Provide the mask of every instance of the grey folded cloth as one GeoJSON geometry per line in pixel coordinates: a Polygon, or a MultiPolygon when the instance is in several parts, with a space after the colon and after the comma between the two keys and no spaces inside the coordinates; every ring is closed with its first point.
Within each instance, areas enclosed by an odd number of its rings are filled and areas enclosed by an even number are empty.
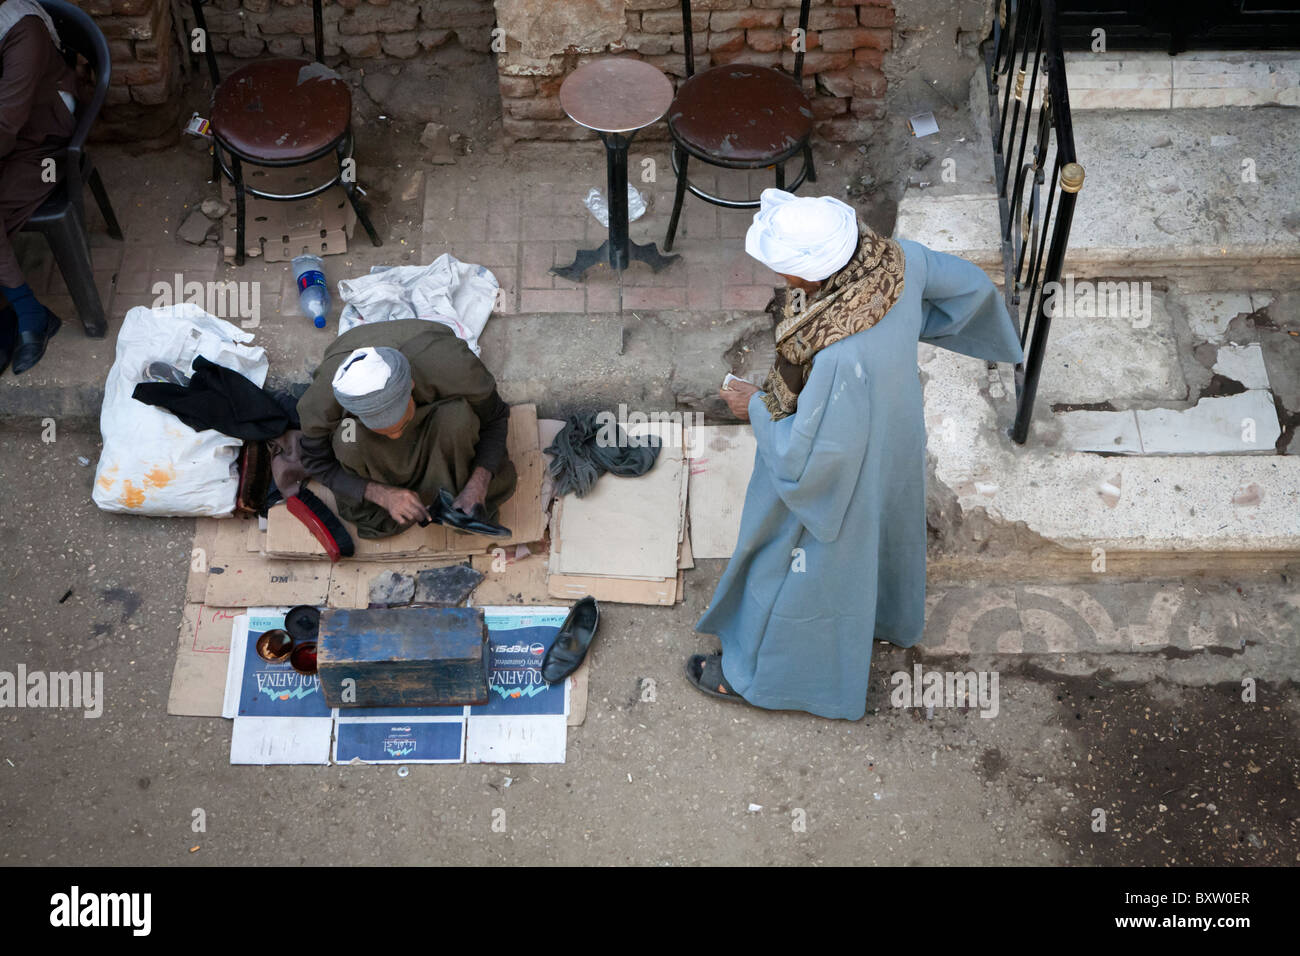
{"type": "Polygon", "coordinates": [[[653,467],[659,452],[659,439],[655,436],[628,436],[620,424],[613,422],[611,413],[592,413],[569,416],[564,427],[545,451],[551,458],[548,470],[553,479],[556,497],[572,493],[582,498],[589,493],[598,478],[606,472],[623,477],[635,477],[646,473],[653,467]]]}

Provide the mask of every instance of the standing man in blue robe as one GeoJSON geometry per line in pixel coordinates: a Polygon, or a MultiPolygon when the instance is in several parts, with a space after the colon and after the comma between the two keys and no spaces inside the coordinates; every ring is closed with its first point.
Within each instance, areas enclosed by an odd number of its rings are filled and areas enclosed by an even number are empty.
{"type": "Polygon", "coordinates": [[[976,265],[913,242],[882,238],[859,220],[853,208],[831,197],[803,197],[768,188],[746,238],[746,251],[787,280],[773,304],[778,358],[762,389],[737,381],[720,393],[739,419],[751,421],[758,446],[735,551],[696,630],[721,637],[721,654],[691,656],[685,669],[692,684],[710,696],[765,708],[800,710],[826,717],[859,720],[865,713],[873,639],[912,647],[923,635],[926,573],[925,440],[922,391],[916,364],[918,340],[988,361],[1019,362],[1024,358],[1017,333],[994,284],[976,265]]]}

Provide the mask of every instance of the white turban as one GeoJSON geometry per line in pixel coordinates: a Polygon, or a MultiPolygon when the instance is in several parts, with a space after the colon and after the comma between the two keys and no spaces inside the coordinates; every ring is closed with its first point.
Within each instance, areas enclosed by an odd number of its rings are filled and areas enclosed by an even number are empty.
{"type": "Polygon", "coordinates": [[[770,188],[763,191],[760,198],[761,206],[746,234],[745,247],[747,253],[776,272],[810,281],[822,281],[842,269],[854,254],[859,238],[856,212],[852,207],[833,197],[797,197],[785,191],[770,188]]]}
{"type": "Polygon", "coordinates": [[[353,351],[337,370],[331,382],[335,397],[341,406],[359,417],[365,426],[372,429],[384,429],[393,427],[404,417],[412,395],[412,376],[409,362],[399,350],[387,347],[365,347],[353,351]]]}

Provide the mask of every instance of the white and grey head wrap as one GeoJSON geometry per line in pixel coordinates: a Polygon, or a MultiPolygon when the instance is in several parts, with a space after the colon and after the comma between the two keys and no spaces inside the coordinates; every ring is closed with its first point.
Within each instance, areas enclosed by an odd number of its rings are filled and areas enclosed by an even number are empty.
{"type": "Polygon", "coordinates": [[[412,394],[412,376],[409,362],[399,350],[388,347],[365,347],[352,352],[340,366],[332,379],[333,392],[340,405],[357,416],[364,426],[373,430],[393,428],[404,417],[412,394]]]}

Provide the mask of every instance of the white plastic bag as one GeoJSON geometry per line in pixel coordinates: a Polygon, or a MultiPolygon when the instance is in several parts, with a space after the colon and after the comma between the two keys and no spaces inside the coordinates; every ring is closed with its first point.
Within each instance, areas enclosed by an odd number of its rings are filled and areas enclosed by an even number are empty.
{"type": "Polygon", "coordinates": [[[238,484],[236,461],[242,441],[210,429],[195,432],[166,410],[134,400],[132,393],[150,362],[163,360],[190,376],[197,355],[239,372],[261,387],[269,369],[264,348],[248,346],[254,335],[208,313],[195,304],[187,303],[154,309],[134,307],[127,314],[117,340],[115,360],[106,380],[100,425],[104,445],[96,471],[92,500],[105,511],[162,516],[219,516],[233,512],[238,484]]]}
{"type": "MultiPolygon", "coordinates": [[[[608,228],[609,212],[603,191],[597,188],[592,188],[585,199],[584,204],[589,210],[602,227],[608,228]]],[[[628,188],[628,222],[636,221],[645,214],[647,208],[644,198],[640,192],[629,183],[628,188]]]]}
{"type": "Polygon", "coordinates": [[[339,319],[339,335],[359,325],[388,320],[416,318],[442,323],[451,327],[476,355],[480,354],[478,339],[495,305],[499,283],[491,271],[482,266],[461,262],[449,254],[443,254],[428,266],[376,267],[370,274],[340,281],[338,285],[339,296],[345,304],[339,319]]]}

